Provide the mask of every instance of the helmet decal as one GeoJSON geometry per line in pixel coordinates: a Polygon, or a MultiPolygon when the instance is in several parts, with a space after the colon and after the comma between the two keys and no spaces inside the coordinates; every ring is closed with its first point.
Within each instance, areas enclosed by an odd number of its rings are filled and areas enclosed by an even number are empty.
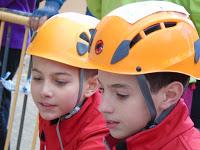
{"type": "Polygon", "coordinates": [[[200,58],[200,39],[198,39],[194,44],[195,53],[195,57],[194,60],[196,64],[197,64],[200,58]]]}
{"type": "MultiPolygon", "coordinates": [[[[91,36],[89,44],[90,47],[91,45],[93,40],[96,33],[96,29],[89,29],[90,34],[91,36]]],[[[88,53],[90,50],[89,48],[88,53]]]]}
{"type": "Polygon", "coordinates": [[[100,41],[97,41],[95,48],[95,52],[97,55],[101,53],[103,50],[103,45],[104,45],[102,40],[98,40],[100,41]]]}
{"type": "Polygon", "coordinates": [[[90,40],[88,36],[85,32],[82,32],[79,37],[87,42],[91,41],[90,40]]]}
{"type": "Polygon", "coordinates": [[[79,55],[81,56],[88,52],[88,50],[89,46],[83,43],[77,42],[76,48],[79,55]]]}
{"type": "Polygon", "coordinates": [[[96,32],[96,29],[89,29],[89,30],[91,37],[89,38],[87,34],[84,32],[81,33],[79,37],[83,40],[87,42],[88,44],[89,45],[79,42],[77,42],[76,48],[79,55],[81,56],[90,51],[89,50],[89,49],[93,40],[94,36],[96,32]]]}
{"type": "Polygon", "coordinates": [[[111,63],[111,64],[115,64],[116,63],[127,56],[129,54],[130,44],[131,42],[129,40],[126,40],[122,41],[120,45],[119,45],[112,58],[111,63]]]}

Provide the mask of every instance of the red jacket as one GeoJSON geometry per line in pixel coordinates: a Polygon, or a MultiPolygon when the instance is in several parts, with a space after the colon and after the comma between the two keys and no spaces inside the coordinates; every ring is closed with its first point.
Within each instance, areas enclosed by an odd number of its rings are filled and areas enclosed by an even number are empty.
{"type": "MultiPolygon", "coordinates": [[[[100,101],[100,95],[99,93],[95,93],[95,94],[86,100],[86,101],[81,108],[81,110],[76,114],[72,117],[68,119],[66,119],[60,122],[60,132],[63,145],[65,150],[105,150],[105,145],[103,144],[103,140],[104,136],[108,133],[108,129],[105,127],[105,123],[103,118],[101,114],[98,110],[98,106],[100,101]]],[[[52,122],[50,121],[43,120],[40,116],[39,121],[39,125],[40,145],[40,149],[43,150],[61,150],[58,137],[56,131],[56,127],[57,123],[52,124],[52,122]]]]}
{"type": "Polygon", "coordinates": [[[187,107],[183,101],[184,100],[180,100],[180,101],[176,106],[172,112],[158,125],[155,127],[141,132],[130,137],[125,140],[121,140],[120,142],[117,140],[111,137],[110,135],[106,136],[106,141],[105,141],[108,148],[109,149],[114,150],[200,150],[200,133],[197,129],[193,127],[193,123],[188,115],[188,111],[187,107]],[[120,148],[116,149],[116,145],[120,148]]]}

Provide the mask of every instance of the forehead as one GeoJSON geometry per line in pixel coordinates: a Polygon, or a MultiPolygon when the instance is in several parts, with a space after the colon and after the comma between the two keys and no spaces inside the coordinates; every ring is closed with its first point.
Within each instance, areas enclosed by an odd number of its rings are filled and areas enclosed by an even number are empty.
{"type": "Polygon", "coordinates": [[[72,66],[71,66],[61,63],[51,60],[35,56],[33,56],[32,59],[32,68],[41,70],[42,71],[47,71],[47,70],[51,72],[61,71],[62,72],[67,72],[65,71],[73,73],[74,71],[74,73],[78,71],[80,69],[72,66]]]}
{"type": "Polygon", "coordinates": [[[136,76],[132,75],[126,75],[111,73],[102,71],[98,71],[98,75],[99,81],[102,83],[100,84],[111,85],[109,86],[114,85],[123,85],[129,87],[138,87],[138,82],[137,84],[136,76]]]}

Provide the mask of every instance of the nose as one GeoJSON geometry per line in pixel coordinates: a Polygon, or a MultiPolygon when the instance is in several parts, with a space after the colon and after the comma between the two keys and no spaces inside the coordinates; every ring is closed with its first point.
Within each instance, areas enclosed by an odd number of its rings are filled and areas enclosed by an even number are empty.
{"type": "Polygon", "coordinates": [[[43,97],[52,97],[53,93],[52,88],[50,87],[52,87],[48,81],[44,81],[40,91],[40,95],[43,97]]]}
{"type": "Polygon", "coordinates": [[[111,98],[108,97],[104,95],[102,96],[102,100],[99,106],[99,111],[103,113],[113,113],[114,111],[114,106],[111,98]]]}

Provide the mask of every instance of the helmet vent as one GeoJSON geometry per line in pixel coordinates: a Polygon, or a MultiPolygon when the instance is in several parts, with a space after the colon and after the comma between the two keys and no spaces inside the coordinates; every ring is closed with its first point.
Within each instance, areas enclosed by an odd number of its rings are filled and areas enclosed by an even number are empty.
{"type": "Polygon", "coordinates": [[[138,42],[143,38],[139,35],[141,34],[137,34],[132,40],[130,43],[129,47],[131,48],[138,42]]]}
{"type": "Polygon", "coordinates": [[[144,28],[144,33],[147,35],[153,32],[161,29],[160,23],[156,24],[155,24],[146,28],[145,30],[144,28]]]}
{"type": "Polygon", "coordinates": [[[177,23],[175,22],[164,22],[165,27],[168,28],[175,26],[176,26],[177,23]]]}
{"type": "MultiPolygon", "coordinates": [[[[151,34],[149,33],[153,33],[153,32],[161,29],[160,23],[156,23],[158,24],[155,24],[144,29],[144,33],[147,35],[151,34]]],[[[131,48],[138,42],[142,39],[141,35],[138,33],[132,40],[130,43],[130,48],[131,48]]],[[[164,22],[165,28],[168,28],[176,26],[177,22],[164,22]]]]}

